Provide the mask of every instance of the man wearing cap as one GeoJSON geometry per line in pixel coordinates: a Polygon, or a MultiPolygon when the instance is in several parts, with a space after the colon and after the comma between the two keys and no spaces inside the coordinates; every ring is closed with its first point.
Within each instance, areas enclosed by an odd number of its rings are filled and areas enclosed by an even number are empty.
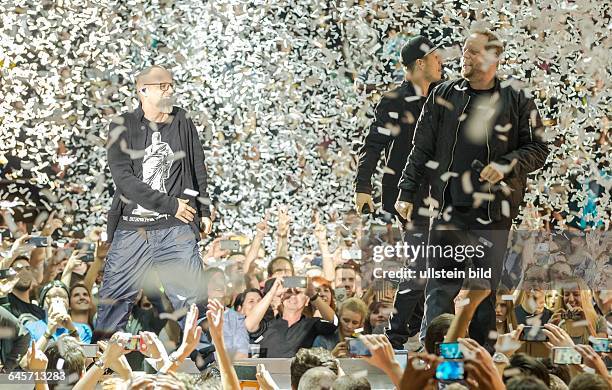
{"type": "Polygon", "coordinates": [[[445,278],[428,278],[426,289],[425,319],[422,325],[421,339],[425,337],[426,328],[437,315],[454,312],[454,301],[476,310],[469,330],[470,336],[482,345],[490,344],[489,335],[495,328],[495,293],[501,274],[503,258],[512,221],[518,214],[526,186],[527,175],[543,166],[550,150],[542,139],[543,131],[538,111],[532,99],[510,85],[503,85],[496,75],[503,44],[493,32],[484,29],[472,32],[464,44],[462,60],[462,78],[441,83],[428,97],[415,129],[414,144],[399,184],[400,192],[396,208],[402,216],[409,217],[417,206],[420,184],[428,170],[432,201],[435,211],[428,245],[452,249],[448,253],[432,252],[428,258],[428,267],[440,274],[447,270],[480,271],[480,275],[471,277],[458,274],[445,278]],[[466,298],[482,297],[479,293],[487,295],[477,307],[466,298]],[[473,285],[475,278],[481,280],[478,286],[473,285]]]}
{"type": "MultiPolygon", "coordinates": [[[[441,79],[442,63],[434,45],[425,37],[420,35],[411,39],[401,50],[401,61],[405,71],[405,79],[401,85],[383,96],[375,110],[375,118],[371,125],[359,155],[359,162],[355,188],[355,201],[358,212],[362,212],[365,206],[370,212],[374,211],[371,179],[383,150],[386,167],[382,179],[382,209],[386,212],[397,216],[403,226],[407,220],[398,214],[394,207],[395,202],[399,194],[398,183],[412,146],[415,125],[427,96],[437,82],[441,79]]],[[[404,280],[400,285],[394,301],[395,313],[392,315],[387,335],[395,349],[402,349],[409,336],[418,330],[421,324],[423,301],[423,287],[412,286],[404,280]],[[410,331],[407,329],[410,320],[410,331]]],[[[414,232],[410,234],[406,233],[405,240],[415,239],[419,242],[427,239],[426,234],[429,224],[429,218],[418,214],[416,206],[412,218],[414,232]]],[[[428,185],[421,185],[416,196],[418,204],[429,195],[428,185]]]]}

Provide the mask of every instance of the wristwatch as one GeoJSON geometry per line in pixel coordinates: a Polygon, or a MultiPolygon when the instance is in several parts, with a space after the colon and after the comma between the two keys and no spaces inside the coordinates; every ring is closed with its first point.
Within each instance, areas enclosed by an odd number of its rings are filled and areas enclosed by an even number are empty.
{"type": "Polygon", "coordinates": [[[498,364],[510,364],[509,358],[504,354],[496,351],[492,357],[493,361],[498,364]]]}
{"type": "Polygon", "coordinates": [[[101,358],[94,362],[94,365],[101,369],[101,370],[105,370],[105,363],[103,359],[101,358]]]}
{"type": "Polygon", "coordinates": [[[51,340],[52,338],[52,333],[50,333],[48,329],[44,332],[43,337],[47,339],[47,340],[51,340]]]}

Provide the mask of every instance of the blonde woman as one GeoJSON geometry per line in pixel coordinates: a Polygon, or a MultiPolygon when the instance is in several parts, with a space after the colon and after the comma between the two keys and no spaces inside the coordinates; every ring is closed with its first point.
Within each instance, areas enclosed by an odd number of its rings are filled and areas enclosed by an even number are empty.
{"type": "Polygon", "coordinates": [[[360,298],[350,298],[342,302],[338,311],[339,325],[336,331],[330,335],[320,335],[316,337],[313,343],[313,347],[322,347],[331,351],[335,357],[348,357],[348,344],[345,339],[353,336],[356,330],[363,328],[367,317],[367,306],[360,298]]]}
{"type": "Polygon", "coordinates": [[[575,343],[580,344],[587,344],[589,337],[608,337],[605,318],[597,314],[593,305],[593,296],[591,290],[587,287],[582,279],[575,278],[566,283],[560,291],[555,303],[554,312],[549,322],[557,325],[567,331],[575,343]]]}

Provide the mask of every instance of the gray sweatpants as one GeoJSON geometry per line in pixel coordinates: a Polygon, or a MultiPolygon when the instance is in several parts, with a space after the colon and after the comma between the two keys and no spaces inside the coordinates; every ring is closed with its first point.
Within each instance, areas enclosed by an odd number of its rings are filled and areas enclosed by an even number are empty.
{"type": "Polygon", "coordinates": [[[95,329],[97,334],[107,334],[124,329],[136,297],[139,291],[151,277],[151,272],[155,270],[175,311],[196,302],[200,294],[199,287],[203,268],[196,238],[190,226],[185,225],[156,230],[140,231],[116,230],[105,264],[103,280],[99,293],[98,314],[95,329]]]}

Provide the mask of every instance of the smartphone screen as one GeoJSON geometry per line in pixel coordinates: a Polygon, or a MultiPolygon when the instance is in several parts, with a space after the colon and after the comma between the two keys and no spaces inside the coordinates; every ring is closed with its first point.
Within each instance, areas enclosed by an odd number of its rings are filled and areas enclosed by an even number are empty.
{"type": "Polygon", "coordinates": [[[525,326],[520,336],[520,341],[548,341],[547,336],[543,332],[543,328],[541,327],[525,326]]]}
{"type": "Polygon", "coordinates": [[[572,347],[553,347],[553,363],[561,365],[578,364],[582,364],[582,357],[579,352],[572,347]]]}
{"type": "Polygon", "coordinates": [[[220,243],[220,249],[223,250],[227,250],[235,252],[240,250],[240,242],[237,240],[221,240],[220,243]]]}
{"type": "Polygon", "coordinates": [[[80,344],[81,347],[84,352],[86,358],[95,358],[97,355],[98,349],[98,345],[96,344],[80,344]]]}
{"type": "Polygon", "coordinates": [[[442,381],[457,381],[465,379],[464,365],[464,361],[459,361],[447,360],[442,362],[437,366],[435,374],[435,379],[442,381]]]}
{"type": "Polygon", "coordinates": [[[82,254],[84,254],[79,258],[84,262],[91,262],[94,260],[95,248],[95,244],[89,242],[81,241],[77,244],[76,249],[82,254]]]}
{"type": "Polygon", "coordinates": [[[234,365],[234,368],[237,376],[240,381],[257,381],[256,375],[257,371],[257,367],[254,365],[234,365]]]}
{"type": "Polygon", "coordinates": [[[136,335],[130,338],[126,346],[125,347],[126,350],[137,351],[139,350],[140,342],[140,336],[136,335]]]}
{"type": "Polygon", "coordinates": [[[451,342],[447,343],[438,343],[438,354],[445,359],[463,359],[463,355],[460,348],[460,344],[457,342],[451,342]]]}
{"type": "Polygon", "coordinates": [[[17,275],[17,272],[11,268],[7,268],[5,269],[1,269],[0,272],[0,279],[7,279],[17,275]]]}
{"type": "Polygon", "coordinates": [[[590,338],[589,340],[589,344],[591,345],[595,352],[602,353],[607,353],[611,352],[610,349],[609,339],[605,338],[590,338]]]}
{"type": "Polygon", "coordinates": [[[38,248],[39,247],[48,247],[49,245],[48,237],[44,236],[34,236],[36,237],[31,237],[28,242],[38,248]]]}
{"type": "Polygon", "coordinates": [[[284,277],[283,280],[283,287],[288,288],[306,288],[307,286],[307,278],[305,277],[284,277]]]}
{"type": "Polygon", "coordinates": [[[365,345],[360,339],[353,338],[348,340],[349,354],[354,357],[365,356],[371,356],[371,354],[369,350],[365,345]]]}
{"type": "Polygon", "coordinates": [[[347,292],[345,288],[343,287],[338,287],[334,289],[334,297],[336,302],[343,302],[347,297],[347,292]]]}

